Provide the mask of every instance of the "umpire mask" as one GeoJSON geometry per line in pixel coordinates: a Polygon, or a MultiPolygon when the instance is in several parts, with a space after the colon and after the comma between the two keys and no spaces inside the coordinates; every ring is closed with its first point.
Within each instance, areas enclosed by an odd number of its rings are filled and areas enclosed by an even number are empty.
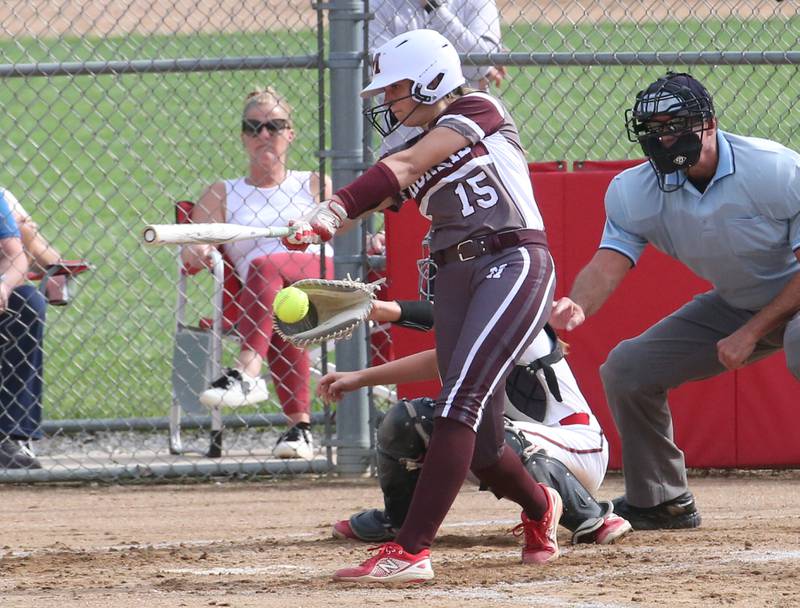
{"type": "Polygon", "coordinates": [[[656,134],[647,136],[640,141],[644,154],[651,160],[656,171],[663,174],[668,174],[687,169],[697,163],[700,157],[702,146],[700,138],[696,132],[684,132],[668,147],[664,146],[661,136],[656,134]]]}
{"type": "Polygon", "coordinates": [[[664,177],[678,171],[684,171],[699,161],[702,149],[702,134],[709,129],[715,114],[712,98],[704,86],[689,74],[669,72],[644,90],[638,93],[633,107],[626,112],[626,128],[629,140],[640,144],[656,174],[659,188],[665,192],[674,191],[682,187],[686,180],[685,174],[669,185],[664,177]]]}

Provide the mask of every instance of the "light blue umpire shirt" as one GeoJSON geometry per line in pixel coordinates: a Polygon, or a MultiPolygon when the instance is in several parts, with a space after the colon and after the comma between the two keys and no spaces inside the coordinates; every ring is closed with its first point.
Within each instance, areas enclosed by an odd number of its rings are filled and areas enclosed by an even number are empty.
{"type": "MultiPolygon", "coordinates": [[[[778,294],[800,267],[794,251],[800,248],[800,154],[770,140],[740,136],[717,131],[719,158],[716,173],[704,192],[700,192],[688,181],[677,191],[664,193],[659,189],[654,171],[648,162],[620,173],[612,180],[605,197],[606,221],[600,247],[617,251],[636,263],[647,243],[682,262],[699,276],[709,281],[722,298],[733,307],[754,311],[760,310],[778,294]]],[[[674,184],[684,176],[677,173],[667,176],[667,184],[674,184]]]]}

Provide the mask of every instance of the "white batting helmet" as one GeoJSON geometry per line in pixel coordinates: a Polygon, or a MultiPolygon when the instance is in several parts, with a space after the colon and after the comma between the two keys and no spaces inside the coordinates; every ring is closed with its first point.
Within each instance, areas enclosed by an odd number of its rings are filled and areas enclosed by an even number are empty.
{"type": "Polygon", "coordinates": [[[361,92],[362,97],[366,98],[380,93],[388,85],[407,79],[412,81],[411,94],[412,98],[424,104],[434,104],[452,91],[465,83],[458,54],[453,46],[446,38],[436,31],[427,29],[411,30],[393,38],[376,50],[373,57],[373,80],[361,92]]]}

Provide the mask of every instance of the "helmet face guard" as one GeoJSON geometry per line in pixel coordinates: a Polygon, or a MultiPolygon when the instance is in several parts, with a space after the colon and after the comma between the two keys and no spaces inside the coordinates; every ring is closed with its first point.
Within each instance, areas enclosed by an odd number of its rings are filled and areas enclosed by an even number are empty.
{"type": "MultiPolygon", "coordinates": [[[[450,93],[465,83],[458,54],[454,47],[444,36],[433,30],[421,29],[407,32],[393,38],[374,51],[372,63],[372,81],[361,91],[361,97],[366,98],[380,94],[390,85],[406,80],[412,83],[409,97],[420,104],[433,105],[450,93]]],[[[365,111],[371,122],[384,137],[396,129],[400,124],[390,110],[389,103],[384,103],[365,111]]]]}
{"type": "Polygon", "coordinates": [[[663,191],[668,192],[680,189],[686,181],[686,173],[674,184],[666,185],[666,176],[679,171],[684,171],[698,162],[702,148],[701,134],[710,128],[709,121],[714,118],[714,109],[711,97],[702,85],[687,74],[669,74],[638,93],[633,108],[626,111],[626,131],[630,141],[639,143],[657,176],[659,188],[663,191]]]}
{"type": "Polygon", "coordinates": [[[395,100],[391,102],[387,102],[365,109],[363,113],[369,120],[372,125],[381,136],[385,137],[396,130],[402,124],[391,111],[391,104],[414,96],[409,94],[408,96],[395,100]]]}

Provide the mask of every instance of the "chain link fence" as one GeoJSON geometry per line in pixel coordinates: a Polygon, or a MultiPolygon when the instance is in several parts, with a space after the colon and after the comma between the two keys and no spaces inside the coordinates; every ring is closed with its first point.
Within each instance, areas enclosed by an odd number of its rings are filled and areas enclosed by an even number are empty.
{"type": "MultiPolygon", "coordinates": [[[[180,402],[180,443],[175,444],[176,414],[172,393],[211,379],[207,359],[196,354],[211,349],[201,331],[176,347],[176,330],[214,316],[214,276],[205,271],[185,279],[187,300],[183,325],[176,324],[179,265],[175,249],[144,249],[139,238],[144,223],[173,223],[176,200],[197,200],[210,184],[249,175],[250,156],[240,127],[246,94],[256,88],[273,87],[290,105],[293,131],[286,167],[330,176],[331,120],[359,121],[360,100],[352,98],[352,116],[331,115],[328,101],[329,5],[292,2],[178,0],[163,2],[57,0],[2,3],[0,10],[0,96],[5,117],[0,123],[5,152],[0,184],[16,197],[63,259],[86,259],[94,268],[75,278],[72,301],[65,307],[47,307],[42,425],[21,425],[9,412],[22,401],[8,390],[11,371],[4,361],[0,436],[25,442],[31,435],[41,469],[0,467],[0,481],[225,474],[278,474],[330,470],[334,460],[332,414],[313,397],[310,404],[316,455],[312,460],[273,458],[272,449],[286,422],[275,388],[288,381],[277,378],[267,401],[256,406],[215,412],[180,402]],[[207,458],[216,432],[225,427],[220,458],[207,458]]],[[[748,0],[675,2],[593,1],[580,2],[507,0],[485,9],[483,1],[449,0],[427,12],[418,0],[390,11],[388,20],[381,22],[382,3],[370,0],[366,46],[413,14],[417,27],[457,28],[464,14],[474,18],[457,36],[476,87],[487,84],[511,108],[531,160],[627,159],[642,154],[624,137],[623,116],[635,93],[668,69],[692,71],[713,92],[722,130],[770,138],[799,149],[797,71],[800,22],[792,3],[748,0]]],[[[336,359],[324,350],[311,354],[311,391],[320,372],[336,359]]],[[[220,365],[234,365],[241,345],[225,339],[220,365]]],[[[393,400],[391,386],[376,392],[378,410],[393,400]]],[[[282,222],[296,212],[292,203],[274,219],[282,222]]],[[[391,356],[385,344],[373,360],[391,356]]],[[[359,19],[360,2],[348,18],[359,19]]]]}

